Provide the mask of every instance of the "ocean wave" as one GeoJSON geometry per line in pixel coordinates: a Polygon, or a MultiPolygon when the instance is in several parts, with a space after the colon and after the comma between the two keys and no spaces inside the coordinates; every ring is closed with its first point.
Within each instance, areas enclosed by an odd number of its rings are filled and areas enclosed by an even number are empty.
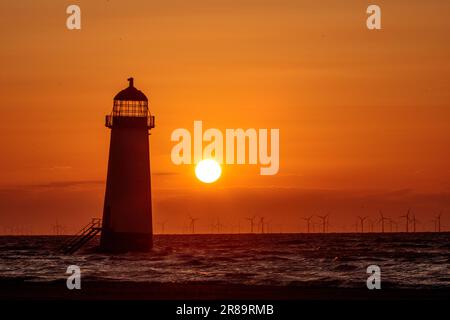
{"type": "Polygon", "coordinates": [[[0,281],[60,281],[68,276],[65,273],[68,265],[75,264],[81,266],[83,281],[107,281],[166,282],[182,282],[215,281],[223,283],[231,283],[261,285],[291,285],[321,287],[327,286],[344,287],[363,287],[367,278],[366,267],[371,264],[378,264],[382,269],[382,288],[397,288],[408,287],[421,288],[450,286],[449,270],[450,266],[450,234],[407,234],[347,235],[341,234],[295,235],[276,235],[266,234],[264,235],[239,235],[155,236],[155,248],[147,253],[130,253],[119,255],[101,253],[96,249],[98,239],[87,248],[73,256],[60,254],[56,249],[64,241],[64,237],[0,237],[0,281]]]}

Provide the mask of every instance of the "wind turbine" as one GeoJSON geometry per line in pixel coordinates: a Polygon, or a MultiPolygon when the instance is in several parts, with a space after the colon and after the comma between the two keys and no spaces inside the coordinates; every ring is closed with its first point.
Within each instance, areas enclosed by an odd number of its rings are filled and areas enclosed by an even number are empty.
{"type": "Polygon", "coordinates": [[[362,216],[358,216],[359,219],[361,224],[361,233],[364,233],[364,222],[367,218],[367,216],[361,217],[362,216]]]}
{"type": "Polygon", "coordinates": [[[405,218],[406,224],[406,231],[408,234],[409,230],[410,214],[410,210],[409,208],[406,214],[407,215],[400,216],[400,218],[405,218]]]}
{"type": "Polygon", "coordinates": [[[413,226],[413,232],[416,232],[416,223],[419,223],[420,225],[420,221],[416,219],[416,216],[414,212],[412,220],[413,226]]]}
{"type": "Polygon", "coordinates": [[[191,233],[194,234],[195,234],[195,222],[200,219],[196,218],[191,217],[193,216],[189,216],[190,221],[191,233]]]}
{"type": "Polygon", "coordinates": [[[264,233],[264,221],[265,217],[260,217],[260,223],[259,221],[261,228],[261,233],[264,233]]]}
{"type": "Polygon", "coordinates": [[[441,221],[442,211],[436,216],[437,230],[439,232],[441,232],[441,221]]]}
{"type": "Polygon", "coordinates": [[[246,220],[248,220],[250,223],[250,233],[254,233],[254,220],[256,217],[257,216],[253,216],[251,217],[247,217],[246,220]]]}
{"type": "Polygon", "coordinates": [[[380,210],[379,209],[380,220],[379,218],[378,222],[381,222],[381,230],[383,234],[385,232],[384,223],[385,220],[389,220],[388,219],[387,217],[386,219],[382,211],[380,210]]]}
{"type": "Polygon", "coordinates": [[[328,213],[327,215],[323,216],[318,215],[319,218],[322,219],[322,225],[323,233],[327,232],[326,231],[326,221],[328,217],[328,213]]]}
{"type": "Polygon", "coordinates": [[[307,233],[310,233],[310,228],[311,220],[313,217],[314,216],[310,216],[305,218],[301,218],[307,222],[307,233]]]}

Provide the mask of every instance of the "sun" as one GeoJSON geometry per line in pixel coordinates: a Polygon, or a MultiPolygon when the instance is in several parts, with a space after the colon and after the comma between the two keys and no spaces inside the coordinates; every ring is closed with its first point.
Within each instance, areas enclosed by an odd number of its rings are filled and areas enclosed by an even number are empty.
{"type": "Polygon", "coordinates": [[[195,171],[196,177],[202,182],[207,183],[211,183],[217,181],[221,175],[221,167],[217,161],[210,159],[206,159],[201,161],[196,165],[195,171]]]}

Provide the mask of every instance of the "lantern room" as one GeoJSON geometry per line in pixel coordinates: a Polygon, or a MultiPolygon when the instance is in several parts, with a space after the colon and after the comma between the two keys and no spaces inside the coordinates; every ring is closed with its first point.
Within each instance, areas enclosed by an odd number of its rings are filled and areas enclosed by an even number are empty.
{"type": "Polygon", "coordinates": [[[106,118],[105,124],[108,128],[112,128],[114,124],[114,118],[120,118],[124,117],[131,118],[141,118],[138,120],[142,121],[142,118],[146,118],[147,125],[148,129],[154,128],[154,116],[151,115],[148,108],[148,100],[145,94],[141,91],[134,87],[134,78],[128,78],[129,86],[125,89],[121,91],[114,97],[113,108],[111,115],[107,115],[106,118]]]}

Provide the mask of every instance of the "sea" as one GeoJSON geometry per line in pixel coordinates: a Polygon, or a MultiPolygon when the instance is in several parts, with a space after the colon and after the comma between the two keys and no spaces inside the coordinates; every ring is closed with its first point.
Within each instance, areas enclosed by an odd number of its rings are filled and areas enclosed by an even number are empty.
{"type": "Polygon", "coordinates": [[[270,285],[285,286],[358,288],[366,285],[368,266],[377,265],[380,269],[381,283],[384,288],[450,288],[450,233],[395,233],[331,234],[241,234],[181,235],[154,235],[154,249],[145,253],[108,254],[97,251],[98,237],[75,254],[69,255],[62,254],[58,249],[68,236],[0,236],[0,280],[12,280],[42,282],[67,279],[67,268],[71,265],[80,266],[82,281],[122,281],[174,283],[209,282],[224,284],[270,285]]]}

